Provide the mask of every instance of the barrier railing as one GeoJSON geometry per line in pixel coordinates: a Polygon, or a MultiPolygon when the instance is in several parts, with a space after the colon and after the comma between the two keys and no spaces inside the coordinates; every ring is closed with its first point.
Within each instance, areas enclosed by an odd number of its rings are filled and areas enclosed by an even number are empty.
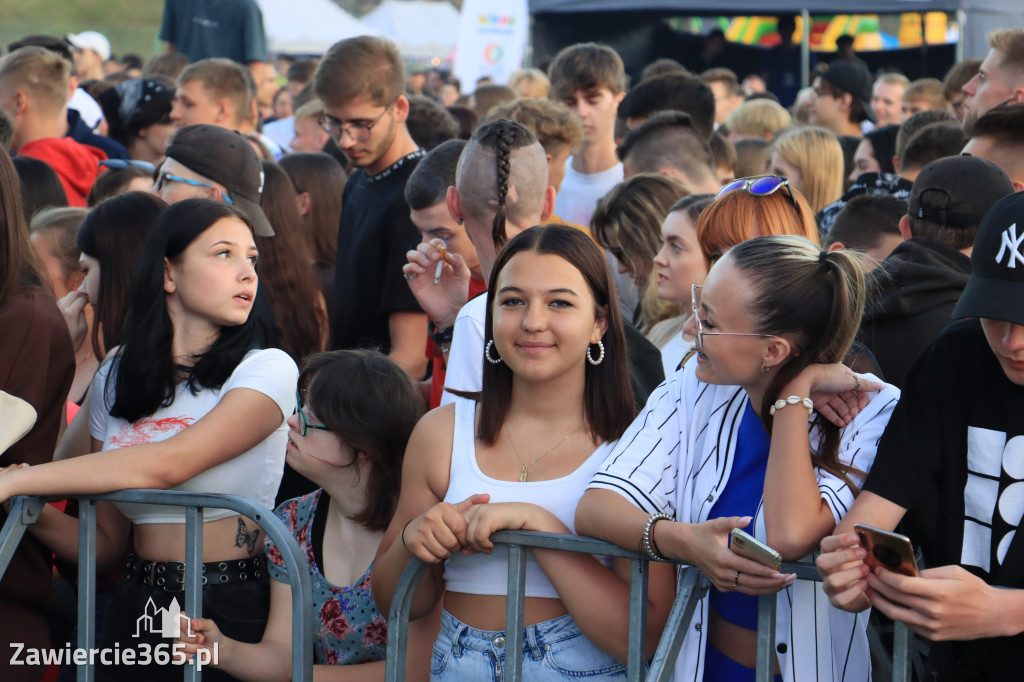
{"type": "MultiPolygon", "coordinates": [[[[184,583],[185,612],[192,618],[202,617],[202,588],[203,508],[228,509],[254,520],[277,546],[288,571],[292,603],[292,681],[311,682],[313,661],[312,587],[304,556],[291,532],[270,510],[246,498],[235,496],[156,490],[127,490],[102,495],[74,496],[79,502],[79,533],[77,649],[89,651],[95,648],[96,568],[96,501],[151,504],[184,507],[186,537],[184,583]]],[[[38,519],[44,502],[41,498],[19,497],[12,500],[7,520],[0,531],[0,577],[5,573],[16,548],[28,527],[38,519]]],[[[94,668],[91,662],[77,667],[77,682],[94,682],[94,668]]],[[[191,663],[183,666],[183,677],[186,682],[200,682],[203,672],[191,663]]]]}
{"type": "MultiPolygon", "coordinates": [[[[694,612],[711,584],[695,566],[684,569],[677,594],[655,653],[648,667],[646,659],[646,640],[648,556],[588,537],[521,531],[500,531],[490,537],[494,543],[507,545],[509,550],[505,650],[514,654],[505,656],[501,678],[507,682],[520,682],[523,644],[526,551],[530,548],[554,549],[630,559],[631,566],[627,681],[632,682],[666,682],[672,675],[675,663],[694,612]]],[[[414,592],[430,565],[414,558],[404,571],[392,599],[388,630],[386,682],[402,682],[405,673],[409,615],[414,592]]],[[[774,679],[775,657],[776,594],[759,596],[756,682],[770,682],[774,679]]],[[[910,682],[910,647],[912,635],[903,623],[896,623],[893,658],[893,682],[910,682]]],[[[800,580],[821,581],[816,566],[808,563],[784,563],[780,572],[795,573],[800,580]]]]}

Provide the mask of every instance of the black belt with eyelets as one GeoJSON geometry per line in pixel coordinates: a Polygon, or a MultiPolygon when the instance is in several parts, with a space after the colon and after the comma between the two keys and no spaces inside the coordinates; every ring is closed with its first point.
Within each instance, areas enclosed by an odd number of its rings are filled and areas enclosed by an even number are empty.
{"type": "MultiPolygon", "coordinates": [[[[126,563],[126,580],[162,589],[169,592],[179,592],[184,590],[184,577],[185,563],[174,561],[160,562],[148,561],[131,554],[126,563]]],[[[232,560],[216,562],[209,562],[202,564],[202,585],[226,584],[258,580],[266,570],[266,555],[259,555],[248,559],[232,560]]]]}

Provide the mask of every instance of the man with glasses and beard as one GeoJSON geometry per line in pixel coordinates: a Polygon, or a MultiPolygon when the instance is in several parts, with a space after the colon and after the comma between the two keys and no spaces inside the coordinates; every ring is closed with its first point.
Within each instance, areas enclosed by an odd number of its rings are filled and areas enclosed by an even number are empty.
{"type": "Polygon", "coordinates": [[[426,369],[427,318],[401,275],[406,253],[420,241],[419,232],[411,221],[404,197],[405,183],[424,154],[405,127],[410,105],[404,94],[404,69],[397,47],[385,38],[363,36],[336,42],[322,59],[314,77],[314,90],[327,110],[320,122],[357,170],[349,176],[343,195],[344,209],[340,225],[331,314],[331,347],[335,349],[366,347],[379,347],[414,379],[422,379],[426,369]]]}

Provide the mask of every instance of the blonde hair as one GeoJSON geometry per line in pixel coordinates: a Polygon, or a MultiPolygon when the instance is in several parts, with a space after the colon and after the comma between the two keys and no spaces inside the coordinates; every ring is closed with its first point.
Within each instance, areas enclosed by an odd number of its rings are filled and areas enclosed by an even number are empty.
{"type": "Polygon", "coordinates": [[[777,103],[769,99],[760,98],[743,103],[730,113],[726,122],[726,126],[730,132],[749,137],[766,138],[772,136],[778,131],[792,123],[792,119],[788,111],[777,103]]]}
{"type": "Polygon", "coordinates": [[[945,88],[942,82],[933,78],[922,78],[914,81],[907,86],[902,97],[904,102],[919,101],[926,101],[930,109],[938,109],[945,110],[948,106],[949,102],[945,94],[945,88]]]}
{"type": "Polygon", "coordinates": [[[1004,58],[1002,64],[1004,70],[1011,69],[1019,75],[1024,73],[1024,28],[1014,27],[997,30],[989,33],[987,37],[990,46],[1002,54],[1004,58]]]}
{"type": "Polygon", "coordinates": [[[14,51],[0,61],[0,81],[28,91],[30,95],[44,105],[48,112],[56,113],[64,106],[68,98],[68,84],[70,73],[70,64],[56,53],[38,46],[27,46],[14,51]]]}
{"type": "Polygon", "coordinates": [[[841,197],[843,190],[844,168],[844,158],[842,148],[836,136],[828,129],[818,126],[808,126],[787,131],[774,142],[774,151],[800,171],[802,180],[800,191],[804,196],[815,214],[841,197]]]}
{"type": "Polygon", "coordinates": [[[244,121],[248,113],[250,102],[254,95],[254,83],[247,69],[234,61],[224,58],[210,58],[195,62],[187,66],[178,77],[177,82],[179,87],[194,81],[200,82],[204,90],[209,92],[215,100],[227,99],[232,106],[236,124],[244,121]]]}
{"type": "Polygon", "coordinates": [[[510,77],[508,84],[519,96],[523,97],[543,99],[547,98],[550,90],[550,81],[545,73],[535,68],[529,68],[514,72],[510,77]]]}
{"type": "MultiPolygon", "coordinates": [[[[607,249],[612,242],[617,242],[618,251],[626,261],[626,265],[636,272],[640,262],[652,263],[661,246],[661,225],[678,200],[691,194],[686,186],[677,180],[660,174],[642,173],[629,178],[615,187],[599,201],[591,220],[591,231],[599,245],[607,249]]],[[[641,312],[638,326],[645,334],[655,323],[681,313],[679,303],[658,299],[655,281],[651,277],[641,292],[641,312]]]]}
{"type": "Polygon", "coordinates": [[[326,113],[326,109],[323,103],[320,99],[314,99],[305,103],[296,110],[293,115],[296,122],[302,120],[310,119],[317,121],[326,113]]]}

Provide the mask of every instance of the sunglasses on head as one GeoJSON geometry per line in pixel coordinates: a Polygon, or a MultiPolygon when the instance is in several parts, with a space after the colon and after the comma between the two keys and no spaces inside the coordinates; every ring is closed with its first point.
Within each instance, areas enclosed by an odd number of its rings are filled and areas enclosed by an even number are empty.
{"type": "Polygon", "coordinates": [[[746,191],[753,196],[762,197],[770,195],[785,187],[787,190],[786,194],[792,204],[796,208],[798,215],[802,216],[802,211],[795,198],[794,192],[788,178],[773,175],[737,179],[723,186],[716,195],[716,200],[733,191],[746,191]]]}

